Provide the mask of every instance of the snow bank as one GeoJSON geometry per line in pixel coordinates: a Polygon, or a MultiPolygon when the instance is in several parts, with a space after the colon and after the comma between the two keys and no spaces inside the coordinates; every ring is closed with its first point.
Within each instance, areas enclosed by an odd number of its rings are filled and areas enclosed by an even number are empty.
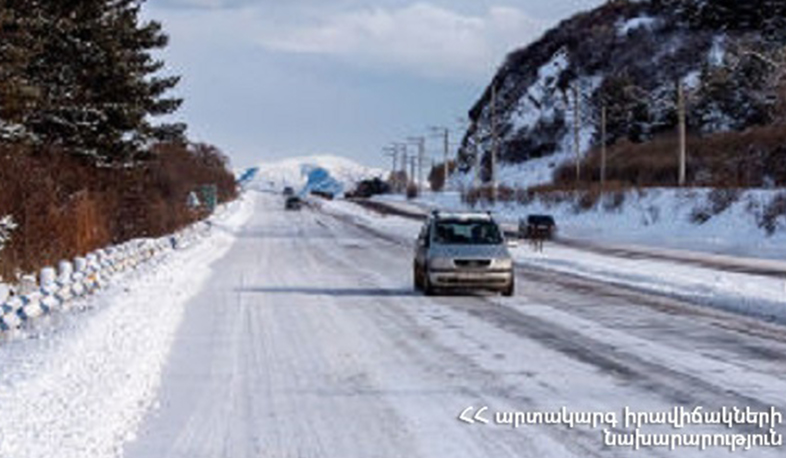
{"type": "Polygon", "coordinates": [[[660,260],[632,259],[601,255],[581,250],[557,246],[549,246],[541,253],[537,253],[524,246],[514,250],[514,257],[518,263],[588,278],[610,284],[618,285],[686,300],[697,304],[711,306],[746,315],[786,324],[786,279],[730,272],[660,260]]]}
{"type": "MultiPolygon", "coordinates": [[[[578,209],[574,198],[563,201],[537,199],[526,205],[515,203],[501,203],[492,207],[478,206],[485,210],[492,210],[502,222],[514,223],[529,214],[554,214],[562,237],[603,243],[637,245],[646,247],[685,250],[757,258],[786,259],[786,216],[775,219],[776,230],[771,236],[761,227],[767,205],[782,191],[774,190],[752,190],[744,192],[733,198],[728,207],[713,215],[712,189],[650,189],[642,192],[633,191],[620,195],[609,194],[587,210],[578,209]],[[704,223],[695,222],[703,216],[710,217],[704,223]]],[[[423,208],[468,209],[457,192],[426,194],[408,204],[423,208]]],[[[380,198],[402,204],[403,196],[389,195],[380,198]]]]}
{"type": "MultiPolygon", "coordinates": [[[[50,458],[84,458],[121,456],[123,443],[132,438],[146,411],[153,405],[162,370],[187,301],[200,291],[200,286],[211,273],[210,264],[221,257],[234,242],[233,231],[215,231],[182,251],[172,252],[120,279],[103,293],[75,303],[84,313],[52,315],[52,325],[27,330],[23,338],[13,340],[0,347],[0,407],[0,457],[50,458]]],[[[228,229],[238,228],[252,211],[253,198],[246,198],[214,218],[212,222],[228,229]]],[[[79,263],[77,270],[102,262],[100,255],[79,263]]],[[[51,270],[45,276],[51,281],[51,270]]]]}

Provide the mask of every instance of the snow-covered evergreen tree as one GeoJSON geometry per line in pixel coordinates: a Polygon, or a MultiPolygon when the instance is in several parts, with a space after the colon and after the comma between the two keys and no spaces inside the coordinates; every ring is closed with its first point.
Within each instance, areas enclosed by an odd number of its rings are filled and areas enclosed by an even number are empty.
{"type": "MultiPolygon", "coordinates": [[[[182,102],[177,98],[168,98],[164,95],[178,83],[178,77],[160,75],[164,63],[152,56],[153,51],[166,47],[168,40],[158,22],[142,23],[139,12],[144,0],[4,0],[2,8],[5,29],[14,30],[22,44],[25,37],[36,40],[37,47],[28,47],[23,59],[17,59],[15,70],[35,99],[25,104],[22,113],[0,114],[5,119],[19,118],[32,139],[41,144],[61,146],[72,153],[88,157],[98,164],[127,164],[139,158],[150,141],[181,138],[184,129],[183,125],[151,124],[151,118],[174,112],[182,102]]],[[[15,57],[14,48],[2,47],[2,61],[15,57]]]]}

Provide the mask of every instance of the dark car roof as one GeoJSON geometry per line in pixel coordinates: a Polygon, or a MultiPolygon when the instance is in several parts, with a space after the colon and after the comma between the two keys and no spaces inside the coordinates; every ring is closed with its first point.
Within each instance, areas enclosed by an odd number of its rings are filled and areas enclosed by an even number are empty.
{"type": "Polygon", "coordinates": [[[555,219],[550,215],[528,215],[527,220],[528,224],[543,225],[555,225],[555,219]]]}

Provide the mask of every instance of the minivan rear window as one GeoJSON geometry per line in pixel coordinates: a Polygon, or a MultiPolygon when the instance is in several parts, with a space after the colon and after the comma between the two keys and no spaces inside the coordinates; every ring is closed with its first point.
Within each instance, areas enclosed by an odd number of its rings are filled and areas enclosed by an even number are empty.
{"type": "Polygon", "coordinates": [[[488,245],[501,244],[503,239],[497,224],[492,221],[454,220],[443,220],[435,223],[434,238],[435,242],[441,244],[464,245],[475,245],[479,244],[488,245]]]}

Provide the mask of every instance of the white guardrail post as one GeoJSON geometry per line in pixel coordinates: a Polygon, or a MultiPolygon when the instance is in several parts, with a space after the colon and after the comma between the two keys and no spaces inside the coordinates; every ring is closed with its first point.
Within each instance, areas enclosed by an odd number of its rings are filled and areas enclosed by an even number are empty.
{"type": "Polygon", "coordinates": [[[82,257],[60,261],[56,267],[44,267],[37,276],[24,276],[15,287],[0,282],[0,334],[20,328],[25,323],[47,314],[68,311],[73,305],[74,301],[92,294],[109,285],[115,276],[133,270],[165,253],[186,248],[198,239],[207,236],[210,231],[210,223],[199,222],[177,233],[156,239],[135,239],[113,247],[97,250],[82,257]]]}

